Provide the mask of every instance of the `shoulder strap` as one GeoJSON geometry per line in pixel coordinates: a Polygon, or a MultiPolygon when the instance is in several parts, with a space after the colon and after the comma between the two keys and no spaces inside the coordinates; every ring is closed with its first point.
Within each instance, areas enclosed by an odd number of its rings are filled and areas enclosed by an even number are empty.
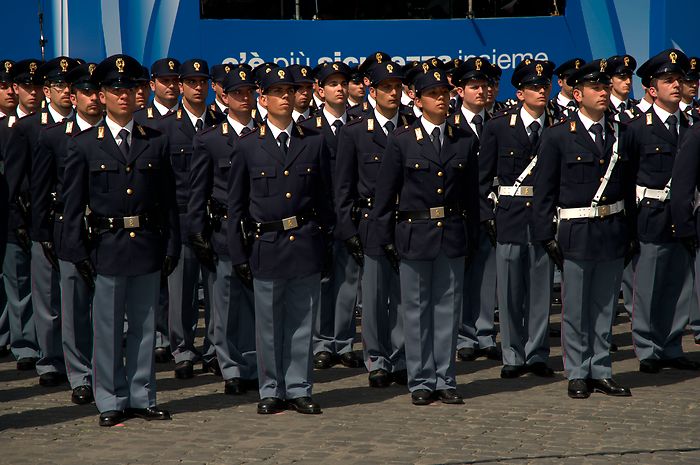
{"type": "Polygon", "coordinates": [[[612,149],[612,156],[609,164],[602,181],[591,203],[591,207],[597,207],[601,197],[607,186],[612,172],[619,158],[618,152],[619,136],[619,122],[615,121],[613,123],[615,140],[612,149]]]}

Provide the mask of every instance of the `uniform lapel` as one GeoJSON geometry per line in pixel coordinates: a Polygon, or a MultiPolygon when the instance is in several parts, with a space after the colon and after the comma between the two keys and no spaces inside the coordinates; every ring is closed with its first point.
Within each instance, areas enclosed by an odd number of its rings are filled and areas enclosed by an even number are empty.
{"type": "Polygon", "coordinates": [[[290,139],[290,145],[287,156],[284,163],[285,168],[288,168],[303,151],[306,146],[306,141],[304,137],[302,132],[299,131],[298,127],[295,123],[292,127],[292,135],[290,139]]]}
{"type": "Polygon", "coordinates": [[[590,135],[581,121],[577,113],[575,113],[575,117],[569,121],[575,122],[575,128],[576,136],[575,141],[579,144],[583,146],[590,151],[599,155],[604,156],[600,152],[598,148],[590,135]]]}
{"type": "Polygon", "coordinates": [[[98,139],[101,132],[104,135],[98,143],[101,150],[102,150],[116,160],[123,164],[127,164],[127,161],[123,155],[116,142],[109,128],[106,124],[103,124],[98,127],[98,139]]]}
{"type": "Polygon", "coordinates": [[[414,127],[414,136],[420,148],[420,152],[423,157],[434,162],[438,165],[442,166],[442,162],[439,156],[436,152],[430,139],[430,133],[428,133],[418,119],[414,127]]]}
{"type": "Polygon", "coordinates": [[[677,143],[677,139],[667,128],[664,122],[662,122],[652,107],[648,110],[648,114],[651,111],[653,124],[652,125],[652,132],[659,137],[671,144],[675,147],[677,143]]]}
{"type": "Polygon", "coordinates": [[[605,155],[607,156],[608,153],[610,153],[613,145],[616,140],[614,130],[613,123],[614,125],[612,116],[606,116],[606,124],[605,129],[606,127],[605,140],[605,155]]]}
{"type": "Polygon", "coordinates": [[[265,130],[265,134],[261,136],[258,132],[258,138],[262,137],[262,148],[279,163],[284,166],[285,162],[282,152],[277,142],[274,138],[270,129],[267,124],[263,124],[261,129],[261,131],[263,127],[265,130]]]}
{"type": "Polygon", "coordinates": [[[375,144],[385,149],[387,140],[387,136],[384,132],[383,128],[377,124],[377,119],[368,119],[368,132],[369,130],[369,120],[374,121],[373,126],[372,133],[373,131],[372,139],[375,144]]]}
{"type": "Polygon", "coordinates": [[[457,153],[458,146],[455,133],[455,129],[448,121],[445,127],[445,131],[443,144],[441,149],[440,158],[445,166],[457,153]]]}
{"type": "Polygon", "coordinates": [[[140,125],[134,124],[130,149],[128,155],[128,162],[131,164],[146,150],[149,145],[148,140],[146,136],[145,130],[140,125]]]}

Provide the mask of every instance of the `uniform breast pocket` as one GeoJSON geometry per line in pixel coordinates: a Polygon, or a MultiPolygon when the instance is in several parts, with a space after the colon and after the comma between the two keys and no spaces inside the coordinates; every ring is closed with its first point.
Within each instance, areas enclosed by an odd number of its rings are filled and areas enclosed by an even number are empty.
{"type": "Polygon", "coordinates": [[[259,166],[251,168],[251,191],[254,196],[264,197],[272,195],[275,179],[276,181],[276,168],[273,166],[259,166]]]}
{"type": "Polygon", "coordinates": [[[305,188],[311,188],[319,172],[318,166],[315,164],[300,164],[296,166],[296,171],[299,177],[303,180],[305,188]]]}
{"type": "Polygon", "coordinates": [[[229,170],[231,167],[231,160],[230,160],[226,158],[222,159],[217,160],[217,166],[219,171],[226,176],[228,175],[229,170]]]}
{"type": "Polygon", "coordinates": [[[430,168],[429,164],[426,160],[422,159],[407,159],[405,165],[405,171],[407,177],[419,177],[428,172],[430,168]]]}
{"type": "Polygon", "coordinates": [[[150,192],[154,192],[158,190],[160,181],[161,163],[160,159],[140,158],[135,162],[135,166],[139,173],[145,180],[145,186],[150,192]]]}
{"type": "Polygon", "coordinates": [[[114,190],[117,186],[118,164],[117,160],[91,160],[89,165],[90,173],[90,184],[91,190],[104,193],[109,192],[110,188],[114,190]]]}
{"type": "Polygon", "coordinates": [[[175,147],[171,152],[171,161],[174,171],[185,172],[189,170],[191,163],[192,153],[192,149],[189,147],[175,147]]]}
{"type": "Polygon", "coordinates": [[[669,144],[659,143],[661,144],[648,144],[644,146],[643,151],[644,156],[642,160],[645,169],[654,172],[664,172],[672,170],[674,148],[669,144]]]}
{"type": "Polygon", "coordinates": [[[588,183],[596,180],[597,172],[594,165],[594,157],[593,153],[587,152],[571,152],[565,154],[566,170],[566,178],[576,183],[588,183]]]}
{"type": "Polygon", "coordinates": [[[381,164],[382,154],[374,152],[376,153],[362,153],[360,157],[362,161],[362,165],[363,171],[372,181],[376,180],[379,168],[381,164]]]}
{"type": "Polygon", "coordinates": [[[516,158],[518,154],[517,149],[510,147],[504,147],[499,150],[498,157],[498,172],[504,174],[511,174],[515,173],[516,167],[516,158]]]}

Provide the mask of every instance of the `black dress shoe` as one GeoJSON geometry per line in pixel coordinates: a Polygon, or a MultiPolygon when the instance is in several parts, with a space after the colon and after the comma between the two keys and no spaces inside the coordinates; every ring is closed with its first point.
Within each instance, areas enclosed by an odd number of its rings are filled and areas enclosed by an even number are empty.
{"type": "Polygon", "coordinates": [[[246,394],[247,390],[242,379],[240,378],[232,378],[225,381],[225,394],[232,395],[241,395],[246,394]]]}
{"type": "Polygon", "coordinates": [[[615,396],[626,397],[631,396],[631,391],[627,388],[619,385],[611,378],[607,378],[605,379],[589,379],[589,386],[590,384],[589,390],[594,391],[600,392],[610,396],[615,396]]]}
{"type": "Polygon", "coordinates": [[[4,345],[6,346],[0,346],[0,358],[2,358],[7,356],[10,354],[10,350],[8,346],[4,345]]]}
{"type": "Polygon", "coordinates": [[[691,370],[693,371],[700,370],[700,364],[685,357],[683,356],[676,358],[662,361],[662,364],[667,367],[682,370],[691,370]]]}
{"type": "Polygon", "coordinates": [[[554,370],[549,367],[546,363],[542,362],[536,362],[531,364],[527,367],[529,372],[537,376],[542,377],[554,377],[554,370]]]}
{"type": "Polygon", "coordinates": [[[171,352],[169,347],[156,347],[154,352],[155,358],[155,363],[168,363],[171,359],[171,352]]]}
{"type": "Polygon", "coordinates": [[[462,396],[457,393],[456,389],[444,389],[442,390],[436,390],[435,395],[442,403],[449,404],[464,404],[462,396]]]}
{"type": "Polygon", "coordinates": [[[16,366],[17,370],[22,371],[27,371],[35,369],[36,363],[38,359],[33,357],[25,357],[17,360],[16,366]]]}
{"type": "Polygon", "coordinates": [[[160,409],[156,407],[149,407],[147,408],[127,408],[125,411],[125,415],[131,418],[140,418],[148,421],[155,420],[170,420],[171,417],[168,411],[160,409]]]}
{"type": "Polygon", "coordinates": [[[644,359],[640,360],[639,369],[640,372],[654,374],[660,372],[662,368],[662,364],[660,360],[654,359],[644,359]]]}
{"type": "Polygon", "coordinates": [[[184,360],[176,364],[174,371],[176,378],[181,379],[189,379],[194,376],[193,371],[193,365],[192,361],[188,360],[184,360]]]}
{"type": "Polygon", "coordinates": [[[380,388],[387,387],[391,384],[391,379],[390,375],[386,370],[382,369],[377,369],[379,370],[374,370],[369,373],[368,379],[370,387],[380,388]]]}
{"type": "Polygon", "coordinates": [[[500,376],[507,379],[516,378],[522,376],[528,372],[528,368],[524,365],[503,365],[500,376]]]}
{"type": "Polygon", "coordinates": [[[399,370],[392,373],[391,376],[393,382],[400,385],[404,385],[404,386],[408,384],[408,379],[407,370],[399,370]]]}
{"type": "Polygon", "coordinates": [[[203,360],[202,364],[202,373],[211,373],[222,378],[222,374],[218,360],[215,358],[208,362],[203,360]]]}
{"type": "Polygon", "coordinates": [[[459,349],[457,352],[457,356],[460,361],[474,361],[477,357],[477,355],[475,349],[471,347],[466,347],[459,349]]]}
{"type": "Polygon", "coordinates": [[[314,402],[311,397],[299,397],[288,401],[288,405],[291,409],[295,410],[299,413],[306,414],[321,414],[322,412],[320,405],[314,402]]]}
{"type": "Polygon", "coordinates": [[[561,337],[561,333],[560,329],[552,327],[550,327],[549,332],[549,337],[551,337],[556,338],[561,337]]]}
{"type": "Polygon", "coordinates": [[[71,401],[76,404],[81,405],[90,403],[94,400],[92,391],[91,387],[87,385],[83,385],[75,388],[72,392],[71,397],[71,401]]]}
{"type": "Polygon", "coordinates": [[[53,387],[58,386],[66,382],[67,378],[65,374],[57,372],[49,372],[43,374],[39,376],[39,385],[46,387],[53,387]]]}
{"type": "Polygon", "coordinates": [[[257,378],[253,378],[255,379],[243,379],[242,381],[245,388],[250,391],[255,391],[259,390],[259,382],[257,378]]]}
{"type": "Polygon", "coordinates": [[[339,357],[340,363],[346,367],[351,368],[358,368],[363,367],[364,363],[362,359],[353,351],[352,351],[341,354],[339,357]]]}
{"type": "Polygon", "coordinates": [[[485,357],[490,360],[501,361],[502,359],[502,354],[498,347],[494,346],[490,346],[482,349],[478,349],[477,356],[481,356],[485,357]]]}
{"type": "Polygon", "coordinates": [[[334,357],[330,352],[326,351],[322,351],[314,354],[314,368],[319,369],[326,369],[331,368],[334,364],[334,357]]]}
{"type": "Polygon", "coordinates": [[[411,393],[411,397],[413,405],[427,405],[431,404],[434,398],[432,392],[428,390],[424,389],[419,389],[411,393]]]}
{"type": "Polygon", "coordinates": [[[257,405],[257,414],[273,414],[281,412],[286,409],[286,402],[280,398],[272,397],[267,397],[260,400],[257,405]]]}
{"type": "Polygon", "coordinates": [[[116,425],[122,422],[126,418],[123,411],[107,411],[100,413],[99,419],[99,425],[105,427],[111,427],[116,425]]]}
{"type": "Polygon", "coordinates": [[[586,380],[582,379],[573,379],[569,380],[567,392],[569,397],[575,399],[584,399],[590,397],[590,392],[586,380]]]}

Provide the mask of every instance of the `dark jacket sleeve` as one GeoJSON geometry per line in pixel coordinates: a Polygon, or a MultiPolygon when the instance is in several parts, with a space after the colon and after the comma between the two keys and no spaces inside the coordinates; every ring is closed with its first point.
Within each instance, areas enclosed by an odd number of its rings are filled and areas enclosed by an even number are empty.
{"type": "Polygon", "coordinates": [[[637,174],[639,167],[639,151],[634,138],[630,136],[630,126],[624,123],[618,123],[619,127],[619,134],[618,153],[621,172],[620,175],[623,188],[623,193],[625,205],[625,216],[628,228],[630,239],[636,239],[637,235],[637,228],[638,208],[636,200],[636,188],[637,174]]]}
{"type": "Polygon", "coordinates": [[[319,191],[317,194],[320,222],[325,232],[329,235],[334,233],[336,216],[335,215],[333,190],[331,172],[330,156],[329,149],[326,143],[321,143],[319,157],[321,183],[318,186],[319,191]]]}
{"type": "Polygon", "coordinates": [[[494,131],[494,125],[491,121],[487,121],[485,125],[481,138],[478,159],[479,178],[478,182],[479,186],[479,196],[480,220],[484,221],[492,219],[495,217],[493,209],[493,201],[488,197],[493,189],[493,181],[497,174],[498,146],[498,140],[494,131]]]}
{"type": "MultiPolygon", "coordinates": [[[[4,155],[5,167],[5,175],[7,180],[10,202],[16,202],[27,171],[30,155],[27,153],[29,145],[25,131],[22,128],[20,122],[9,131],[9,137],[6,146],[4,155]]],[[[14,218],[17,223],[10,225],[15,228],[27,225],[28,218],[22,218],[18,216],[14,218]]]]}
{"type": "Polygon", "coordinates": [[[163,142],[161,152],[161,157],[163,166],[162,175],[163,188],[161,194],[161,205],[165,206],[166,218],[166,226],[164,229],[164,238],[166,246],[166,256],[179,257],[181,249],[181,241],[179,215],[176,200],[176,190],[174,174],[172,168],[168,141],[166,136],[163,136],[163,142]]]}
{"type": "Polygon", "coordinates": [[[229,173],[228,188],[228,219],[227,238],[229,251],[231,259],[233,265],[241,264],[248,261],[248,256],[242,240],[242,232],[240,223],[244,216],[248,212],[249,198],[249,177],[247,164],[239,145],[235,148],[232,158],[232,165],[229,173]]]}
{"type": "Polygon", "coordinates": [[[403,173],[402,158],[397,135],[391,134],[388,139],[384,157],[380,166],[378,177],[381,181],[377,183],[375,205],[371,217],[377,246],[383,246],[394,243],[396,199],[401,190],[403,183],[403,173]]]}
{"type": "Polygon", "coordinates": [[[357,190],[358,177],[357,158],[357,149],[353,138],[350,131],[343,128],[340,132],[339,139],[338,150],[336,155],[335,180],[335,197],[337,221],[336,228],[336,235],[340,240],[345,240],[357,234],[357,229],[355,224],[352,219],[352,211],[355,199],[358,197],[357,190]]]}
{"type": "Polygon", "coordinates": [[[212,158],[206,145],[203,141],[201,135],[194,136],[193,146],[194,148],[189,176],[190,182],[190,196],[188,204],[188,214],[191,227],[190,234],[204,233],[207,229],[207,201],[211,196],[213,185],[213,167],[212,158]]]}
{"type": "Polygon", "coordinates": [[[480,218],[479,171],[479,144],[474,137],[469,137],[472,141],[467,160],[467,183],[465,187],[466,195],[467,229],[468,239],[475,249],[477,248],[479,231],[480,218]]]}
{"type": "Polygon", "coordinates": [[[556,128],[548,128],[543,131],[534,183],[533,210],[534,228],[533,241],[540,241],[554,239],[553,219],[555,215],[558,201],[561,172],[561,165],[559,147],[554,132],[556,128]]]}
{"type": "Polygon", "coordinates": [[[63,253],[69,261],[76,263],[89,257],[88,245],[85,240],[83,221],[88,198],[88,178],[87,161],[84,154],[74,137],[68,140],[65,172],[64,193],[64,224],[62,240],[63,253]]]}
{"type": "Polygon", "coordinates": [[[670,203],[672,216],[676,229],[675,236],[681,238],[696,236],[695,208],[694,204],[695,192],[699,177],[700,165],[700,132],[694,126],[685,137],[681,145],[673,167],[672,193],[670,203]]]}
{"type": "Polygon", "coordinates": [[[56,147],[47,136],[47,131],[41,131],[32,159],[32,167],[30,175],[31,216],[31,228],[30,235],[33,240],[44,242],[52,240],[51,220],[49,216],[52,201],[51,197],[52,189],[55,185],[55,178],[56,168],[54,151],[56,147]]]}

